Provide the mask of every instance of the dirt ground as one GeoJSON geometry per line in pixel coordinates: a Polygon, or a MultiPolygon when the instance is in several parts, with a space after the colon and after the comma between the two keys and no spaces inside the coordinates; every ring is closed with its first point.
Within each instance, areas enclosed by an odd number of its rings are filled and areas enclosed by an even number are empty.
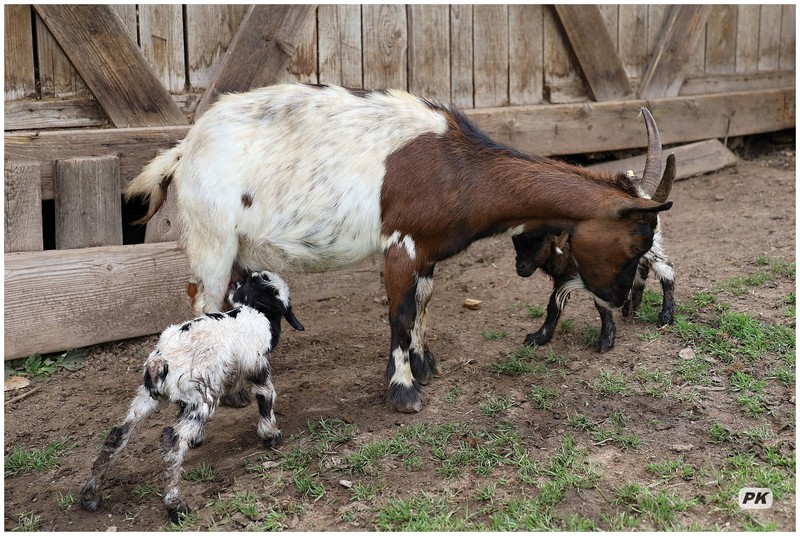
{"type": "MultiPolygon", "coordinates": [[[[425,388],[423,411],[410,415],[393,412],[385,403],[384,373],[389,341],[386,301],[381,281],[382,260],[375,257],[355,269],[336,273],[290,277],[296,314],[307,331],[286,330],[272,362],[277,393],[276,410],[285,443],[270,457],[277,473],[282,455],[308,440],[309,423],[333,417],[355,426],[353,439],[336,447],[334,455],[342,458],[370,440],[388,437],[413,424],[458,423],[491,430],[499,419],[477,410],[493,394],[514,401],[502,417],[515,425],[530,456],[543,459],[558,450],[566,434],[572,435],[601,479],[590,489],[570,493],[556,506],[557,515],[581,514],[608,531],[599,514],[613,510],[606,498],[624,482],[661,483],[645,469],[649,462],[677,457],[696,467],[722,467],[732,448],[749,453],[747,445],[716,444],[708,439],[713,422],[735,431],[767,426],[769,444],[795,459],[795,386],[771,382],[765,394],[768,411],[754,418],[735,403],[728,369],[715,365],[709,382],[688,385],[672,382],[665,397],[650,396],[633,379],[636,369],[672,371],[685,344],[669,328],[659,333],[652,323],[618,318],[616,347],[599,355],[581,339],[586,327],[600,324],[588,294],[574,293],[563,316],[575,329],[555,336],[549,349],[567,360],[551,367],[560,373],[536,377],[536,383],[559,393],[556,403],[541,410],[530,395],[532,376],[499,374],[491,366],[504,360],[542,320],[529,318],[527,304],[546,305],[551,283],[541,272],[526,280],[515,275],[513,250],[510,238],[492,238],[474,244],[468,251],[437,266],[429,327],[429,345],[440,362],[441,375],[425,388]],[[626,430],[640,438],[638,449],[623,449],[619,443],[598,441],[568,423],[577,411],[600,423],[616,412],[625,413],[626,430]],[[630,379],[626,393],[610,396],[591,387],[606,370],[630,379]],[[483,301],[479,310],[469,310],[461,305],[467,297],[483,301]],[[487,332],[507,332],[497,340],[487,340],[487,332]],[[462,393],[455,404],[447,396],[462,393]]],[[[171,410],[154,416],[122,457],[97,512],[86,512],[64,497],[77,497],[103,433],[122,418],[141,377],[141,363],[155,342],[154,336],[91,347],[83,367],[73,372],[61,370],[32,384],[40,389],[20,402],[7,402],[26,391],[5,392],[4,447],[6,458],[13,448],[35,449],[66,437],[71,448],[60,456],[57,468],[4,477],[4,528],[18,531],[25,513],[38,516],[37,529],[61,531],[162,531],[169,525],[158,495],[138,496],[134,491],[140,483],[161,484],[157,436],[174,414],[171,410]]],[[[698,293],[758,271],[757,256],[792,262],[795,258],[795,168],[793,131],[790,141],[759,148],[745,147],[748,159],[729,169],[676,183],[671,196],[675,206],[662,216],[666,248],[676,267],[676,301],[682,304],[698,293]]],[[[209,481],[182,480],[182,492],[199,517],[189,530],[253,528],[253,516],[228,516],[213,505],[237,490],[255,490],[262,504],[287,506],[278,528],[296,531],[377,530],[377,512],[389,499],[427,491],[465,496],[487,482],[470,476],[449,479],[423,459],[422,470],[384,461],[376,497],[358,502],[339,479],[358,480],[354,475],[321,466],[315,475],[326,491],[319,501],[307,497],[284,475],[290,485],[277,486],[246,466],[264,454],[255,436],[256,406],[239,409],[221,407],[206,430],[206,443],[189,454],[184,467],[187,472],[204,463],[215,471],[209,481]]],[[[794,317],[785,315],[784,298],[795,291],[793,278],[775,278],[740,295],[723,294],[733,308],[766,322],[794,328],[794,317]]],[[[701,497],[676,523],[711,530],[742,530],[743,516],[706,504],[701,497]]],[[[794,488],[770,509],[752,515],[781,531],[795,527],[794,488]]],[[[708,496],[714,488],[714,476],[677,480],[666,487],[693,498],[708,496]]],[[[497,505],[519,493],[537,495],[536,487],[508,488],[501,485],[497,505]]],[[[659,523],[644,521],[637,529],[664,529],[659,523]]],[[[661,292],[651,279],[648,287],[661,292]]]]}

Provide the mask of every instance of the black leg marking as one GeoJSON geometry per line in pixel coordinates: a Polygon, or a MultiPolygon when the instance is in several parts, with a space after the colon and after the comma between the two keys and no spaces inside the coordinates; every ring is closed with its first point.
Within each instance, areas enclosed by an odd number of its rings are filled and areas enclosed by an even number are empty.
{"type": "Polygon", "coordinates": [[[547,344],[551,340],[561,315],[561,310],[558,305],[556,297],[558,285],[554,285],[554,289],[549,300],[546,317],[544,323],[540,329],[533,333],[528,334],[525,339],[525,344],[531,346],[541,346],[547,344]]]}
{"type": "Polygon", "coordinates": [[[659,316],[658,325],[659,327],[674,323],[674,281],[672,280],[662,279],[661,282],[663,294],[663,298],[662,309],[659,316]]]}
{"type": "Polygon", "coordinates": [[[601,353],[604,353],[613,348],[615,342],[616,328],[612,312],[596,302],[595,301],[595,306],[601,318],[601,330],[596,345],[596,350],[601,353]]]}

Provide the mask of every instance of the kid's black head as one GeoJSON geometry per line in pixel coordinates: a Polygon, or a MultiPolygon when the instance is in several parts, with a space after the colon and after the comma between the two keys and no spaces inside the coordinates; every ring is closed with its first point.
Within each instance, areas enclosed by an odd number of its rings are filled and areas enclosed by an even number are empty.
{"type": "Polygon", "coordinates": [[[269,318],[285,318],[289,325],[299,331],[304,331],[304,327],[293,314],[289,298],[289,289],[287,284],[276,274],[266,271],[253,273],[249,276],[237,282],[229,292],[228,301],[235,307],[246,305],[257,310],[269,318]]]}

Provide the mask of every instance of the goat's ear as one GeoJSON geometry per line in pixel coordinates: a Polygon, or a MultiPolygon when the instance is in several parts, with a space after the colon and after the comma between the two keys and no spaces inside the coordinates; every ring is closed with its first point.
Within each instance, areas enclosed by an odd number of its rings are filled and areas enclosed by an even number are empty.
{"type": "Polygon", "coordinates": [[[621,219],[639,214],[642,214],[658,212],[669,210],[673,205],[672,201],[661,203],[647,199],[640,199],[631,199],[617,205],[616,210],[616,216],[621,219]]]}
{"type": "Polygon", "coordinates": [[[296,330],[300,331],[304,331],[304,326],[300,322],[295,316],[292,311],[291,305],[286,312],[284,317],[291,327],[292,327],[296,330]]]}

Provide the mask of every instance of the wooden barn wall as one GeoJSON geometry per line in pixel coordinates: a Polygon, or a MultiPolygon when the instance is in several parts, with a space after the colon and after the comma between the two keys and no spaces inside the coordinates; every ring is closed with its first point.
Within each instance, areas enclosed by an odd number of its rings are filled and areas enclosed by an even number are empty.
{"type": "MultiPolygon", "coordinates": [[[[312,12],[296,54],[283,77],[286,81],[338,84],[366,88],[396,87],[466,108],[479,108],[591,101],[584,79],[552,6],[540,5],[322,5],[312,12]]],[[[681,94],[698,94],[752,88],[760,83],[771,88],[794,80],[795,52],[795,5],[714,5],[687,71],[681,94]]],[[[113,5],[128,34],[136,41],[159,78],[188,116],[198,97],[209,84],[249,6],[243,5],[143,5],[113,5]]],[[[5,5],[6,50],[16,51],[5,56],[5,100],[40,99],[26,111],[7,107],[6,129],[103,125],[104,114],[39,17],[26,5],[5,5]],[[61,108],[46,108],[47,100],[60,99],[61,108]]],[[[667,19],[670,5],[600,5],[601,17],[635,92],[667,19]]]]}

